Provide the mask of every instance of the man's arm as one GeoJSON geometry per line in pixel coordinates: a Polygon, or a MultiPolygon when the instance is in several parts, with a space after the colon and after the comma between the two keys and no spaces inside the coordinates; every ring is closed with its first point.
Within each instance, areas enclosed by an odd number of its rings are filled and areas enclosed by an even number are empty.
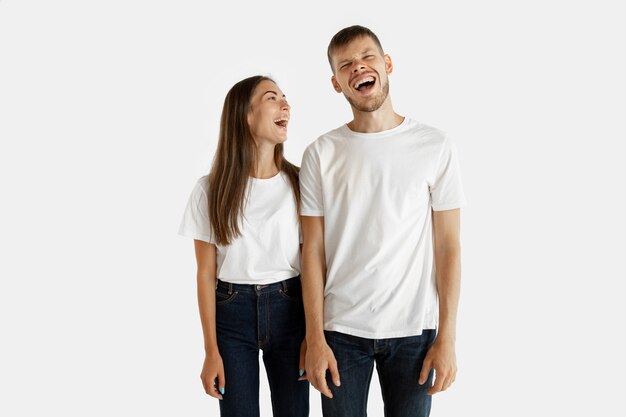
{"type": "Polygon", "coordinates": [[[435,368],[436,378],[428,393],[432,395],[438,392],[446,390],[455,380],[457,370],[455,353],[456,331],[456,321],[460,290],[461,267],[460,256],[460,209],[440,211],[433,211],[434,256],[435,260],[437,290],[439,302],[439,324],[437,337],[433,345],[428,352],[424,361],[419,381],[420,385],[426,382],[430,369],[435,368]]]}
{"type": "Polygon", "coordinates": [[[310,382],[318,391],[332,399],[332,394],[326,382],[326,370],[330,370],[332,381],[338,387],[340,382],[337,364],[331,349],[326,342],[323,330],[323,309],[326,268],[324,242],[324,217],[301,216],[301,221],[303,237],[302,260],[302,288],[306,322],[306,341],[307,345],[305,367],[310,382]]]}

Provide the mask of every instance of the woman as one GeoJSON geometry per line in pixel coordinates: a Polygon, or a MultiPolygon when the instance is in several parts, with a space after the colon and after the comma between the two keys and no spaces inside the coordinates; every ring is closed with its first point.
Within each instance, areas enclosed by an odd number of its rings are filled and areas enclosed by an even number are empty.
{"type": "Polygon", "coordinates": [[[210,174],[199,179],[189,199],[179,233],[194,239],[197,268],[198,297],[206,355],[201,376],[206,393],[220,399],[220,416],[259,416],[259,349],[263,350],[263,359],[270,386],[274,416],[308,416],[309,386],[304,375],[305,326],[300,283],[300,245],[298,169],[283,157],[283,143],[287,138],[290,107],[283,93],[270,78],[255,75],[234,85],[226,96],[222,113],[218,145],[210,174]]]}

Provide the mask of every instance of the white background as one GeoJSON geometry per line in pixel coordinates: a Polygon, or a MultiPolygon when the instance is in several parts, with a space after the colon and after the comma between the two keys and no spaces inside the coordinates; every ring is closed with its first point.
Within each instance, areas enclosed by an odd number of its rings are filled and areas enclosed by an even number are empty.
{"type": "MultiPolygon", "coordinates": [[[[4,416],[179,416],[217,415],[217,401],[204,395],[199,377],[203,359],[202,336],[197,310],[192,242],[176,234],[187,198],[197,178],[208,172],[216,142],[219,115],[226,91],[238,80],[259,73],[273,76],[291,101],[293,115],[285,154],[298,165],[304,148],[322,133],[350,120],[349,104],[332,90],[325,49],[334,32],[355,22],[373,28],[396,64],[390,83],[395,111],[450,132],[459,150],[469,205],[463,212],[463,286],[458,325],[458,379],[450,390],[434,397],[432,416],[544,416],[567,415],[622,416],[626,345],[623,340],[625,257],[624,153],[626,104],[624,18],[617,1],[520,1],[240,2],[132,0],[84,1],[4,1],[0,1],[0,340],[0,414],[4,416]]],[[[372,382],[369,416],[382,416],[382,402],[376,379],[372,382]]],[[[267,383],[262,384],[262,415],[271,416],[267,383]]],[[[311,416],[320,416],[319,396],[311,390],[311,416]]]]}

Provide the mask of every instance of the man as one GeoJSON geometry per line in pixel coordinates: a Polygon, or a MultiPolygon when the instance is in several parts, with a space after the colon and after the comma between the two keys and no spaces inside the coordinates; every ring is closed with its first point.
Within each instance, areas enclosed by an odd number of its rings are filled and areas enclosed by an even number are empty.
{"type": "Polygon", "coordinates": [[[345,96],[351,106],[354,118],[351,122],[323,135],[307,148],[303,157],[300,179],[302,197],[303,261],[302,281],[307,335],[306,373],[311,384],[322,393],[322,409],[325,417],[366,416],[368,390],[375,362],[380,381],[386,416],[429,416],[432,394],[448,389],[456,375],[455,342],[457,309],[460,290],[460,208],[465,202],[455,148],[443,132],[394,113],[389,93],[388,75],[393,71],[392,59],[384,53],[376,35],[367,28],[353,25],[338,32],[329,43],[328,58],[333,74],[331,79],[334,89],[345,96]]]}

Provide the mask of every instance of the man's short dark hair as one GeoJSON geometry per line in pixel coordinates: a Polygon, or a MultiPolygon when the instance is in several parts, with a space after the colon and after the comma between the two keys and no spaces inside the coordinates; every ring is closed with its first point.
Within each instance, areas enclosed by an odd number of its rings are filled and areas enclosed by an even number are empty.
{"type": "Polygon", "coordinates": [[[347,45],[354,40],[363,37],[370,37],[376,44],[382,55],[384,52],[381,44],[375,33],[368,28],[358,25],[353,25],[345,28],[336,33],[331,40],[328,46],[327,53],[328,60],[332,70],[334,71],[331,55],[335,49],[343,47],[347,45]]]}

